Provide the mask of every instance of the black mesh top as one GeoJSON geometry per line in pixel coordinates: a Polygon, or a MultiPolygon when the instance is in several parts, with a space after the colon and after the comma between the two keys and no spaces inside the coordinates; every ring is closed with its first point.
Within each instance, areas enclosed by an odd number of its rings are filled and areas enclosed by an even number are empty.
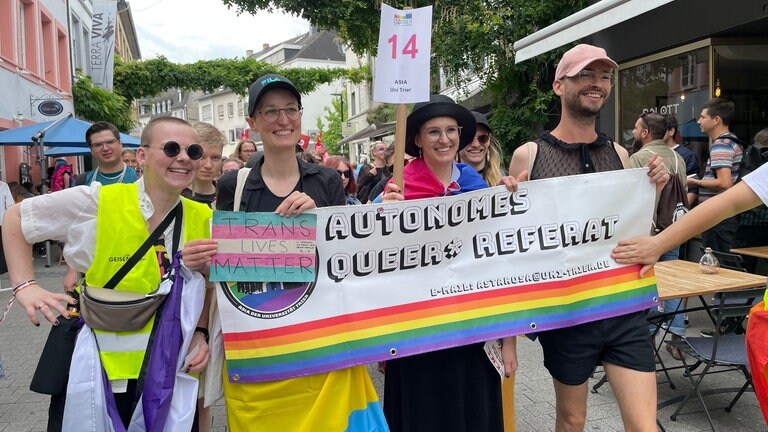
{"type": "Polygon", "coordinates": [[[566,143],[553,136],[549,132],[545,132],[540,138],[535,141],[538,145],[538,150],[531,170],[530,179],[539,179],[624,169],[623,165],[612,141],[606,135],[598,133],[598,137],[593,143],[566,143]]]}

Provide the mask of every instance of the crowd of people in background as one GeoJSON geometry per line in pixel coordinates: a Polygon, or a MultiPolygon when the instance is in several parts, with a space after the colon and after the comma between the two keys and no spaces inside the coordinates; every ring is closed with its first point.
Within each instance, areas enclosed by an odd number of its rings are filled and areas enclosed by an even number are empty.
{"type": "MultiPolygon", "coordinates": [[[[725,199],[749,201],[738,209],[757,206],[766,195],[763,182],[758,198],[743,186],[725,194],[738,184],[744,144],[728,129],[734,117],[734,103],[716,97],[704,104],[698,123],[712,142],[703,175],[693,152],[682,144],[675,116],[648,112],[637,116],[631,150],[595,130],[596,119],[611,93],[618,65],[599,46],[579,45],[566,52],[557,65],[552,89],[561,102],[560,121],[554,129],[516,148],[506,170],[502,147],[486,114],[470,111],[446,96],[432,95],[429,101],[416,104],[407,119],[403,190],[393,180],[395,146],[381,141],[372,142],[366,156],[357,163],[338,155],[325,156],[298,146],[302,117],[302,96],[287,78],[273,74],[259,78],[249,89],[246,122],[262,141],[240,140],[231,156],[222,155],[227,138],[212,125],[162,117],[154,120],[143,131],[139,150],[123,149],[118,130],[106,121],[94,124],[85,135],[96,168],[78,175],[64,159],[55,161],[49,176],[51,195],[24,201],[38,194],[25,183],[0,184],[3,212],[10,212],[10,239],[3,242],[19,249],[11,255],[11,279],[33,324],[41,317],[54,322],[71,298],[37,287],[27,254],[29,244],[49,238],[62,241],[70,268],[63,285],[71,291],[82,274],[99,267],[96,279],[104,277],[101,248],[97,257],[82,254],[97,238],[117,232],[95,227],[102,208],[98,193],[106,193],[126,215],[117,225],[140,231],[142,218],[153,228],[178,200],[184,203],[185,240],[180,247],[164,237],[168,249],[181,247],[188,268],[204,272],[204,264],[218,249],[200,222],[212,209],[297,215],[317,207],[388,202],[448,196],[502,185],[513,192],[522,181],[645,167],[659,197],[672,176],[682,185],[689,207],[702,202],[700,213],[716,212],[718,223],[704,223],[692,215],[705,245],[726,252],[734,245],[747,246],[766,239],[768,211],[740,218],[734,210],[719,208],[725,199]],[[74,237],[59,220],[41,228],[28,214],[61,205],[66,198],[87,207],[88,213],[65,211],[65,222],[95,226],[86,240],[74,237]],[[241,200],[236,202],[239,172],[246,174],[241,200]],[[21,230],[25,223],[39,228],[33,235],[21,230]],[[101,187],[121,183],[119,188],[101,187]]],[[[385,402],[382,408],[364,365],[276,382],[256,383],[220,382],[231,431],[248,431],[256,424],[269,424],[269,430],[345,430],[352,418],[365,419],[366,431],[415,431],[502,432],[514,424],[514,411],[504,409],[507,400],[513,401],[513,378],[518,364],[515,337],[497,341],[506,379],[491,365],[482,342],[393,360],[379,366],[385,373],[385,402]]],[[[537,334],[556,394],[556,430],[583,430],[587,416],[587,379],[601,363],[612,386],[626,430],[656,430],[656,367],[645,312],[632,313],[537,334]]],[[[622,242],[614,255],[621,262],[653,262],[682,256],[678,244],[695,232],[678,228],[670,235],[622,242]]],[[[188,355],[195,357],[192,373],[206,369],[209,337],[221,337],[214,318],[215,304],[209,288],[201,302],[202,313],[190,325],[197,330],[187,335],[200,350],[188,355]]],[[[54,430],[74,421],[65,394],[52,397],[49,423],[54,430]]],[[[200,394],[192,430],[208,431],[210,399],[200,394]]],[[[211,367],[202,378],[208,384],[222,380],[222,352],[211,351],[211,367]]],[[[118,397],[119,418],[128,425],[136,402],[131,394],[118,397]]],[[[668,324],[674,339],[686,336],[682,317],[672,317],[668,324]]],[[[755,136],[755,146],[768,146],[768,129],[755,136]]],[[[106,374],[111,381],[120,367],[112,363],[106,374]]],[[[679,302],[664,302],[663,307],[671,310],[681,307],[679,302]]],[[[127,380],[129,387],[139,376],[135,367],[127,380]]],[[[683,359],[680,351],[668,350],[674,359],[683,359]]],[[[142,274],[152,284],[158,275],[142,274]]],[[[754,176],[747,183],[757,189],[754,176]]],[[[134,388],[122,386],[122,395],[134,388]]],[[[118,340],[124,332],[113,332],[118,340]]]]}

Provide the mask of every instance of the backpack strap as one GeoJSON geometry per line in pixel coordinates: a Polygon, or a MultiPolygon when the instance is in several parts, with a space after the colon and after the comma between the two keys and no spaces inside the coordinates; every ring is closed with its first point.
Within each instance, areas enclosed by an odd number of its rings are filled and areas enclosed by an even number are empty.
{"type": "Polygon", "coordinates": [[[237,181],[235,191],[233,207],[233,211],[239,211],[240,205],[245,184],[248,176],[252,168],[242,168],[238,170],[237,181]]]}

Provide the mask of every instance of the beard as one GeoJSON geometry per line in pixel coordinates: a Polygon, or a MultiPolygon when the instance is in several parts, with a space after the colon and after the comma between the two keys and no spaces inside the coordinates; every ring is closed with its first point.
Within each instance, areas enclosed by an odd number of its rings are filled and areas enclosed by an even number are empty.
{"type": "Polygon", "coordinates": [[[643,147],[643,143],[641,139],[637,137],[632,137],[634,138],[632,148],[633,153],[637,152],[638,151],[643,147]]]}
{"type": "Polygon", "coordinates": [[[577,91],[571,94],[566,94],[564,102],[569,112],[571,112],[575,117],[586,118],[592,118],[597,116],[597,115],[607,102],[607,95],[602,100],[600,104],[596,107],[582,103],[580,99],[581,91],[577,91]]]}

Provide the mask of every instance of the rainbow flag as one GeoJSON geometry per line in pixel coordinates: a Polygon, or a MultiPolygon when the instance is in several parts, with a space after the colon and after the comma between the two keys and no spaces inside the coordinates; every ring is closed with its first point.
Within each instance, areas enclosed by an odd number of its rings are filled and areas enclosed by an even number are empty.
{"type": "Polygon", "coordinates": [[[450,297],[436,298],[255,331],[224,332],[227,369],[232,382],[261,382],[314,374],[356,365],[395,358],[509,336],[566,327],[650,308],[658,304],[655,278],[652,272],[639,279],[639,266],[625,266],[554,281],[502,287],[494,290],[476,291],[450,297]]]}

